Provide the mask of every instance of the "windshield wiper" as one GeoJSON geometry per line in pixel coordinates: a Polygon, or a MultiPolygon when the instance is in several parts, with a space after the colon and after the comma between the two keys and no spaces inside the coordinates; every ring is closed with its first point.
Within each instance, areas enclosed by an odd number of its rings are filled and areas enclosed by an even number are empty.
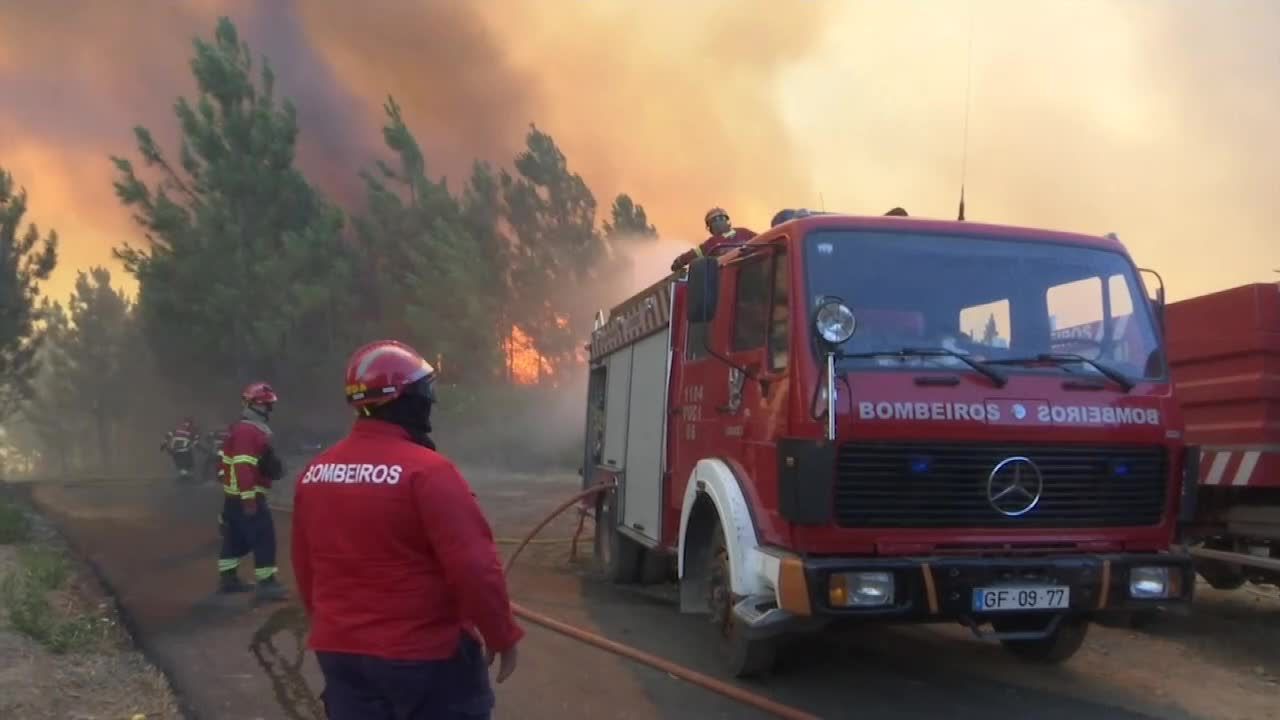
{"type": "Polygon", "coordinates": [[[1127,393],[1135,386],[1135,382],[1121,372],[1103,363],[1077,354],[1061,353],[1044,353],[1033,356],[997,359],[986,361],[990,364],[998,364],[1009,365],[1038,363],[1050,363],[1060,365],[1066,363],[1081,363],[1091,366],[1101,374],[1116,383],[1127,393]]]}
{"type": "Polygon", "coordinates": [[[860,358],[897,357],[903,358],[910,357],[951,357],[959,360],[975,371],[990,379],[996,387],[1003,388],[1007,383],[1007,379],[1004,374],[992,368],[987,365],[961,353],[943,347],[925,348],[917,348],[905,347],[898,350],[873,351],[858,353],[844,353],[839,356],[841,359],[860,358]]]}

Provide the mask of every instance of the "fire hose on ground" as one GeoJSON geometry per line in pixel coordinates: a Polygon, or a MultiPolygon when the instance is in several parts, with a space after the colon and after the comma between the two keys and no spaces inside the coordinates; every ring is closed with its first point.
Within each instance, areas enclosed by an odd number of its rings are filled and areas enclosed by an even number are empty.
{"type": "MultiPolygon", "coordinates": [[[[819,720],[814,714],[781,704],[759,695],[650,654],[533,611],[513,602],[513,611],[516,616],[579,641],[649,666],[686,682],[788,720],[819,720]]],[[[594,486],[577,494],[566,501],[549,514],[525,536],[507,560],[505,567],[508,574],[522,551],[542,529],[567,509],[589,497],[615,489],[615,484],[607,483],[594,486]]],[[[584,511],[580,516],[577,531],[572,539],[576,556],[576,544],[582,531],[585,515],[584,511]]]]}
{"type": "MultiPolygon", "coordinates": [[[[818,716],[771,700],[761,695],[730,684],[694,670],[531,610],[513,602],[513,613],[522,619],[584,643],[654,668],[675,678],[787,720],[819,720],[818,716]]],[[[573,538],[536,541],[535,536],[566,510],[585,499],[616,488],[613,483],[603,483],[578,493],[564,502],[549,514],[520,540],[500,539],[505,544],[517,544],[507,561],[504,569],[509,573],[524,548],[532,544],[572,543],[571,557],[576,557],[577,543],[583,531],[586,511],[580,513],[577,529],[573,538]]],[[[272,506],[276,509],[290,513],[291,508],[272,506]]]]}

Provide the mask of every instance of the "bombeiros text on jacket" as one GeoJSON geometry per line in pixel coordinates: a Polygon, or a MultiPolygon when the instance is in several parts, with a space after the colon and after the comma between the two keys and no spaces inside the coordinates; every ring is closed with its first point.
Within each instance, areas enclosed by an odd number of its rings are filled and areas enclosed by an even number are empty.
{"type": "Polygon", "coordinates": [[[311,466],[301,480],[301,484],[320,483],[363,483],[395,485],[399,482],[403,473],[403,466],[398,464],[347,464],[319,463],[311,466]]]}

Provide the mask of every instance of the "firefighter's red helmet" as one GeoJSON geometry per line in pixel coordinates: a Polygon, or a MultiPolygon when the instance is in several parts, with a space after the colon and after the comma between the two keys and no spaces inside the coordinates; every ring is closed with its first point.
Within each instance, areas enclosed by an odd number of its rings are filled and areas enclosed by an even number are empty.
{"type": "Polygon", "coordinates": [[[720,207],[715,207],[709,210],[708,210],[704,217],[704,223],[710,229],[713,219],[719,216],[723,216],[727,220],[729,218],[727,211],[720,207]]]}
{"type": "Polygon", "coordinates": [[[383,340],[368,344],[355,351],[349,361],[346,372],[345,393],[348,403],[358,408],[372,407],[390,402],[402,396],[410,386],[421,388],[429,400],[435,400],[433,387],[436,370],[417,351],[405,344],[394,340],[383,340]]]}
{"type": "Polygon", "coordinates": [[[247,404],[273,405],[278,401],[278,397],[270,384],[263,382],[255,382],[245,387],[242,393],[242,400],[247,404]]]}

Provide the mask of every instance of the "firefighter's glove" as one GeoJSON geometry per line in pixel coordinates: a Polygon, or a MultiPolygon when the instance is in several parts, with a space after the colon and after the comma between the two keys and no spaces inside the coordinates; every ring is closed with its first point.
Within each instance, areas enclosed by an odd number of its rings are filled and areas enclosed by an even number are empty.
{"type": "Polygon", "coordinates": [[[284,467],[282,462],[272,448],[268,448],[259,460],[259,469],[266,478],[273,482],[280,480],[284,474],[284,467]]]}

